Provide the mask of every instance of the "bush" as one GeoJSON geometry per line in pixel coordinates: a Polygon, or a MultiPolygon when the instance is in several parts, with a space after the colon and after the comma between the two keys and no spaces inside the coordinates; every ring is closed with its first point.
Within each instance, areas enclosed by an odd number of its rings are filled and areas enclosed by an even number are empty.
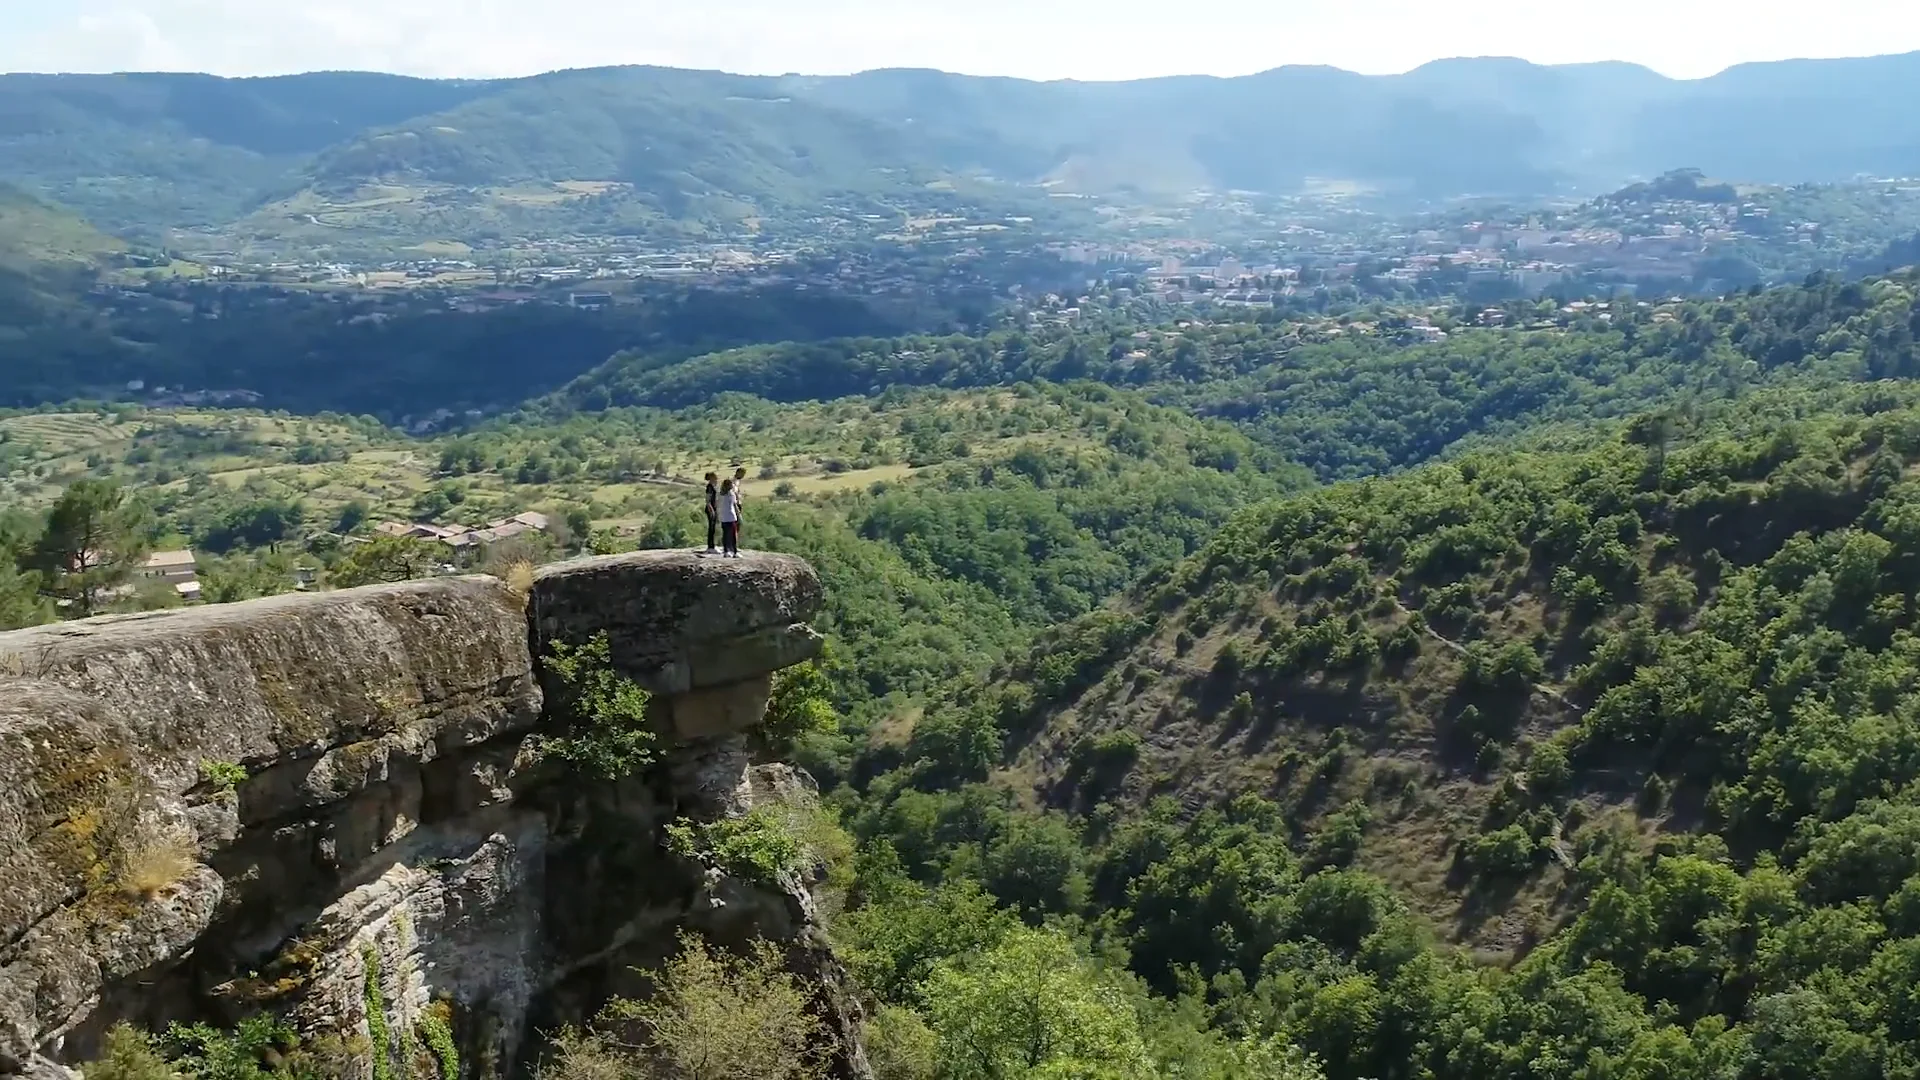
{"type": "MultiPolygon", "coordinates": [[[[661,970],[647,973],[658,991],[646,1001],[616,1000],[604,1014],[609,1021],[635,1023],[643,1029],[659,1069],[647,1069],[629,1055],[627,1068],[615,1074],[623,1078],[661,1074],[687,1080],[813,1080],[826,1074],[820,1055],[820,1022],[811,1012],[809,991],[786,968],[778,948],[762,939],[743,958],[725,954],[688,935],[681,936],[681,952],[661,970]]],[[[581,1063],[595,1068],[565,1076],[563,1080],[602,1080],[608,1076],[597,1066],[609,1056],[609,1044],[575,1035],[575,1045],[586,1052],[581,1063]]]]}
{"type": "Polygon", "coordinates": [[[536,1080],[629,1080],[638,1073],[634,1054],[604,1033],[570,1026],[562,1029],[552,1037],[547,1056],[535,1072],[536,1080]]]}
{"type": "Polygon", "coordinates": [[[1421,633],[1409,623],[1400,626],[1391,633],[1381,647],[1381,656],[1390,663],[1399,664],[1409,661],[1421,652],[1421,633]]]}
{"type": "Polygon", "coordinates": [[[1509,879],[1524,876],[1532,867],[1538,852],[1538,844],[1523,825],[1515,823],[1493,832],[1478,836],[1467,843],[1462,853],[1464,859],[1477,875],[1490,879],[1509,879]]]}
{"type": "Polygon", "coordinates": [[[1249,692],[1241,691],[1235,695],[1228,709],[1228,719],[1234,723],[1243,723],[1252,718],[1254,711],[1254,702],[1249,692]]]}
{"type": "Polygon", "coordinates": [[[174,1065],[180,1072],[199,1080],[251,1080],[272,1072],[265,1063],[298,1047],[299,1040],[295,1032],[275,1018],[264,1014],[245,1019],[229,1032],[203,1024],[185,1025],[176,1024],[168,1029],[167,1040],[175,1047],[174,1065]]]}
{"type": "Polygon", "coordinates": [[[776,674],[765,718],[759,730],[760,738],[776,756],[786,756],[800,739],[810,734],[837,732],[842,719],[832,704],[830,683],[818,663],[811,661],[782,670],[776,674]]]}
{"type": "Polygon", "coordinates": [[[197,853],[194,841],[182,832],[165,830],[154,825],[138,830],[128,847],[121,853],[115,879],[122,892],[131,897],[151,898],[185,879],[197,865],[197,853]]]}
{"type": "Polygon", "coordinates": [[[612,668],[608,637],[603,633],[576,647],[558,641],[551,646],[543,668],[552,680],[556,710],[566,724],[567,734],[544,741],[543,751],[600,778],[622,779],[653,763],[655,736],[646,719],[650,697],[644,689],[612,668]]]}
{"type": "Polygon", "coordinates": [[[876,1080],[933,1080],[938,1070],[938,1038],[919,1016],[910,1009],[891,1005],[882,1005],[868,1022],[864,1034],[864,1041],[876,1080]]]}
{"type": "Polygon", "coordinates": [[[81,1067],[86,1080],[175,1080],[175,1072],[147,1034],[123,1022],[109,1029],[105,1036],[102,1057],[81,1067]]]}
{"type": "Polygon", "coordinates": [[[1573,777],[1565,737],[1557,737],[1535,745],[1525,766],[1528,791],[1539,798],[1548,798],[1564,790],[1573,777]]]}
{"type": "Polygon", "coordinates": [[[247,770],[239,764],[221,761],[203,760],[200,764],[201,772],[205,782],[212,786],[223,798],[231,799],[236,795],[238,786],[249,778],[247,770]]]}
{"type": "Polygon", "coordinates": [[[1335,813],[1328,815],[1309,843],[1303,861],[1308,869],[1343,868],[1350,865],[1359,852],[1366,828],[1372,819],[1371,809],[1364,802],[1355,801],[1335,813]]]}
{"type": "Polygon", "coordinates": [[[1142,743],[1138,734],[1131,730],[1120,730],[1096,737],[1083,737],[1076,741],[1070,753],[1070,773],[1091,786],[1105,788],[1122,777],[1134,767],[1138,760],[1142,743]]]}
{"type": "Polygon", "coordinates": [[[730,875],[752,881],[773,882],[783,873],[795,873],[804,867],[809,853],[782,814],[769,808],[757,808],[743,816],[725,818],[709,823],[698,823],[683,819],[667,827],[668,846],[675,854],[718,867],[730,875]]]}

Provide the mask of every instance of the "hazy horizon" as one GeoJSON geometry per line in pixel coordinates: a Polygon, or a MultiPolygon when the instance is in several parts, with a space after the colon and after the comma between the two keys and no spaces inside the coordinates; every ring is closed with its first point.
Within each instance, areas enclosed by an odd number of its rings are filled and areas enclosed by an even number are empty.
{"type": "Polygon", "coordinates": [[[1638,67],[1677,82],[1704,81],[1737,67],[1755,63],[1844,61],[1889,58],[1920,53],[1918,49],[1850,56],[1784,57],[1777,60],[1741,61],[1701,75],[1673,76],[1638,61],[1613,59],[1545,62],[1504,54],[1439,56],[1399,71],[1365,72],[1335,64],[1287,63],[1252,71],[1234,73],[1184,72],[1109,78],[1039,77],[958,71],[935,67],[895,64],[832,72],[812,71],[758,72],[737,71],[719,67],[644,62],[588,64],[501,75],[424,74],[367,67],[319,67],[251,74],[227,74],[191,68],[131,68],[88,70],[0,69],[0,75],[205,75],[233,79],[267,79],[329,74],[390,75],[436,81],[489,81],[534,78],[568,72],[646,67],[758,77],[834,78],[888,71],[925,71],[962,77],[1003,78],[1035,82],[1116,82],[1187,78],[1242,78],[1289,68],[1330,68],[1368,77],[1397,77],[1434,64],[1456,62],[1515,61],[1545,68],[1587,67],[1614,64],[1638,67]]]}
{"type": "Polygon", "coordinates": [[[1641,65],[1671,78],[1698,80],[1744,63],[1891,55],[1920,50],[1920,7],[1887,10],[1884,0],[1832,0],[1811,25],[1780,0],[1736,4],[1722,0],[1622,0],[1603,17],[1540,18],[1538,2],[1486,0],[1473,13],[1447,12],[1413,0],[1355,0],[1337,9],[1268,0],[1219,0],[1180,19],[1148,0],[1057,0],[1038,8],[1011,0],[979,0],[963,5],[902,0],[813,0],[803,8],[761,0],[699,5],[661,0],[579,0],[561,11],[520,0],[360,0],[262,5],[250,0],[75,0],[58,11],[24,0],[0,0],[0,18],[11,30],[0,46],[0,71],[50,73],[173,71],[256,77],[318,71],[376,71],[435,78],[502,78],[568,69],[641,64],[753,74],[837,75],[886,68],[925,68],[970,75],[1105,81],[1185,75],[1240,76],[1292,65],[1332,66],[1367,75],[1399,74],[1442,59],[1511,57],[1549,66],[1614,61],[1641,65]]]}

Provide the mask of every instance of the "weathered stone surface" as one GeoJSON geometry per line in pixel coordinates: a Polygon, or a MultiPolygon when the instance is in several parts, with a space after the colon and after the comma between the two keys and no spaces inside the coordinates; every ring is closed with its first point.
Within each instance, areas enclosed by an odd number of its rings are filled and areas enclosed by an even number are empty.
{"type": "Polygon", "coordinates": [[[745,680],[725,685],[693,690],[668,699],[665,707],[676,737],[683,741],[715,738],[744,732],[760,723],[764,718],[772,690],[771,676],[764,673],[745,680]]]}
{"type": "Polygon", "coordinates": [[[805,623],[772,628],[736,638],[705,644],[687,657],[688,689],[693,691],[729,685],[810,660],[819,655],[823,642],[822,636],[805,623]]]}
{"type": "Polygon", "coordinates": [[[478,577],[403,584],[317,595],[301,594],[186,611],[104,618],[0,634],[0,660],[39,679],[86,693],[139,736],[139,746],[153,771],[191,782],[201,759],[245,763],[303,756],[392,734],[428,721],[433,736],[455,746],[481,741],[510,726],[530,726],[537,711],[521,601],[497,581],[478,577]]]}
{"type": "Polygon", "coordinates": [[[540,716],[522,601],[493,579],[470,577],[142,616],[110,617],[0,635],[0,670],[18,673],[0,691],[0,1057],[20,1062],[79,1022],[101,992],[117,980],[167,966],[192,950],[218,956],[244,946],[248,930],[278,937],[291,908],[324,904],[339,881],[359,863],[416,826],[418,811],[394,802],[392,778],[457,748],[504,733],[531,730],[540,716]],[[243,765],[250,775],[230,795],[205,779],[208,762],[243,765]],[[193,948],[216,928],[220,941],[193,948]]]}
{"type": "Polygon", "coordinates": [[[447,579],[146,616],[114,617],[0,635],[0,1073],[64,1078],[62,1063],[86,1060],[114,1021],[230,1020],[266,1007],[310,1030],[368,1034],[370,1007],[386,1015],[393,1075],[413,1074],[402,1056],[430,1007],[451,1013],[468,1078],[508,1076],[524,1064],[526,1044],[552,1019],[579,1020],[626,983],[632,963],[671,952],[677,927],[696,926],[724,936],[750,926],[787,944],[795,970],[821,982],[819,1005],[836,1033],[837,1075],[866,1077],[857,1042],[857,1011],[815,926],[804,882],[769,888],[726,881],[666,853],[661,832],[677,817],[741,812],[756,791],[741,732],[762,719],[774,669],[815,655],[819,638],[804,622],[821,600],[811,567],[777,555],[726,561],[650,553],[567,564],[543,573],[528,598],[489,578],[447,579]],[[605,631],[619,664],[654,688],[671,732],[660,767],[621,783],[587,782],[541,763],[537,744],[547,725],[533,657],[552,640],[579,642],[605,631]],[[242,766],[247,778],[227,788],[208,766],[242,766]]]}
{"type": "Polygon", "coordinates": [[[803,625],[818,609],[822,599],[818,577],[808,563],[790,556],[754,552],[739,559],[711,558],[689,552],[643,552],[560,563],[542,570],[535,583],[531,602],[537,647],[543,650],[554,641],[577,644],[599,633],[607,634],[615,663],[651,692],[670,695],[725,683],[759,672],[802,662],[818,653],[819,638],[803,625]]]}

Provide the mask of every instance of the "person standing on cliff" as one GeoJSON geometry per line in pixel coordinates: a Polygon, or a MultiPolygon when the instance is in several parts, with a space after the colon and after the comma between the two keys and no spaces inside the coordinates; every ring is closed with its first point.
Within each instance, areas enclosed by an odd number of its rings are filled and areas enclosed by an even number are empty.
{"type": "Polygon", "coordinates": [[[739,493],[732,478],[722,481],[718,494],[718,512],[724,548],[724,557],[738,558],[739,510],[739,493]]]}
{"type": "Polygon", "coordinates": [[[745,467],[737,467],[732,480],[735,504],[735,528],[736,548],[735,553],[737,557],[737,545],[741,505],[744,499],[744,487],[747,471],[745,467]]]}
{"type": "Polygon", "coordinates": [[[716,532],[719,519],[719,490],[717,486],[718,476],[716,472],[710,471],[705,476],[705,512],[707,524],[707,554],[716,554],[719,550],[716,546],[716,532]]]}

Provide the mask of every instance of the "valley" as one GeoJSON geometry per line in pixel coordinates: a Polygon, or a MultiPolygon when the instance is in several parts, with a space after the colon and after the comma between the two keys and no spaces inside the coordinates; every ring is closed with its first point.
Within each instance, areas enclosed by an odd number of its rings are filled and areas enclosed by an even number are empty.
{"type": "Polygon", "coordinates": [[[1920,1075],[1920,738],[1920,197],[1904,119],[1868,103],[1918,70],[1912,56],[1748,67],[1684,84],[1632,66],[1448,60],[1388,78],[1293,67],[1241,78],[1043,84],[908,71],[778,79],[640,67],[447,82],[387,76],[0,76],[0,374],[0,677],[28,705],[0,707],[0,731],[116,732],[121,705],[73,705],[99,671],[163,670],[174,692],[112,699],[157,711],[230,677],[244,730],[193,724],[127,787],[106,749],[66,768],[26,737],[4,744],[38,831],[16,848],[79,918],[171,919],[215,879],[259,925],[247,939],[126,967],[63,1041],[20,972],[46,935],[21,929],[0,949],[0,1076],[74,1064],[88,1080],[558,1080],[725,1075],[776,1080],[1863,1080],[1920,1075]],[[564,875],[528,888],[606,934],[587,941],[561,915],[539,932],[588,959],[537,973],[522,944],[424,966],[446,912],[524,909],[480,870],[564,875]],[[107,858],[118,798],[228,832],[107,858]],[[745,560],[707,559],[703,477],[739,471],[745,560]],[[321,920],[246,908],[257,869],[298,863],[321,920]],[[443,704],[466,693],[505,711],[466,734],[443,704]],[[345,676],[324,686],[286,658],[317,646],[345,676]],[[394,898],[384,875],[413,882],[395,921],[348,925],[394,898]],[[457,692],[440,670],[485,667],[457,692]],[[447,611],[483,629],[463,646],[447,611]],[[191,630],[175,652],[150,627],[191,630]]]}

